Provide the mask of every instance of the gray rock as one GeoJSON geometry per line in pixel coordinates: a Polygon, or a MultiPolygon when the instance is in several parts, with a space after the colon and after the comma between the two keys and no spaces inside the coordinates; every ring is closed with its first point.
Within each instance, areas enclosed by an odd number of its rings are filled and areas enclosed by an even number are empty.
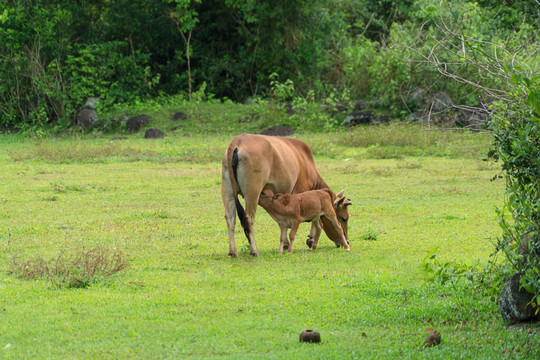
{"type": "Polygon", "coordinates": [[[83,109],[77,114],[76,118],[76,122],[77,126],[81,129],[90,129],[95,126],[99,119],[98,115],[96,110],[90,109],[83,109]]]}
{"type": "Polygon", "coordinates": [[[410,95],[410,101],[417,105],[423,104],[425,101],[425,97],[426,93],[424,89],[420,87],[421,88],[416,88],[415,91],[414,89],[410,95]]]}
{"type": "Polygon", "coordinates": [[[159,129],[155,128],[149,128],[145,133],[144,138],[147,139],[155,139],[164,138],[165,134],[164,132],[159,129]]]}
{"type": "Polygon", "coordinates": [[[171,116],[171,120],[175,121],[182,120],[186,120],[188,117],[186,113],[184,112],[176,112],[171,116]]]}
{"type": "Polygon", "coordinates": [[[277,136],[289,136],[294,134],[295,132],[296,131],[292,128],[287,126],[272,126],[261,133],[262,135],[277,136]]]}
{"type": "Polygon", "coordinates": [[[370,124],[374,122],[375,118],[375,116],[374,111],[368,110],[366,111],[354,111],[349,115],[345,118],[343,124],[347,126],[365,124],[370,124]]]}
{"type": "Polygon", "coordinates": [[[464,108],[461,108],[456,120],[456,124],[463,127],[474,130],[480,130],[485,129],[487,124],[491,119],[491,115],[489,109],[489,105],[480,103],[476,106],[464,108]]]}
{"type": "Polygon", "coordinates": [[[439,92],[432,96],[430,100],[430,108],[432,112],[440,112],[445,110],[454,106],[454,103],[450,96],[445,92],[439,92]]]}
{"type": "Polygon", "coordinates": [[[89,97],[83,106],[84,109],[89,109],[94,110],[98,109],[96,105],[103,101],[99,98],[95,97],[89,97]]]}
{"type": "Polygon", "coordinates": [[[128,130],[132,133],[138,132],[138,131],[149,123],[152,118],[148,115],[144,114],[140,115],[138,115],[127,120],[126,125],[128,130]]]}
{"type": "Polygon", "coordinates": [[[535,309],[530,304],[534,296],[523,289],[520,289],[520,274],[516,274],[507,281],[502,290],[498,300],[499,311],[506,322],[510,324],[514,324],[525,321],[538,320],[540,319],[540,314],[535,314],[535,309]]]}

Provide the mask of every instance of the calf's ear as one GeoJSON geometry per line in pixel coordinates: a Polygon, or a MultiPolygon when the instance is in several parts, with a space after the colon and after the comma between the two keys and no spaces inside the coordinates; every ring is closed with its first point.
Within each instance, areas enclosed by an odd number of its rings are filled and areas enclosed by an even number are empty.
{"type": "Polygon", "coordinates": [[[346,199],[347,198],[341,197],[343,198],[338,198],[338,199],[334,201],[334,205],[335,209],[337,209],[342,205],[343,205],[346,199]]]}
{"type": "Polygon", "coordinates": [[[350,201],[351,200],[347,198],[345,203],[344,204],[345,207],[347,207],[351,205],[352,205],[354,204],[350,201]]]}
{"type": "Polygon", "coordinates": [[[339,198],[343,197],[344,193],[345,193],[345,189],[342,190],[336,195],[335,200],[339,199],[339,198]]]}

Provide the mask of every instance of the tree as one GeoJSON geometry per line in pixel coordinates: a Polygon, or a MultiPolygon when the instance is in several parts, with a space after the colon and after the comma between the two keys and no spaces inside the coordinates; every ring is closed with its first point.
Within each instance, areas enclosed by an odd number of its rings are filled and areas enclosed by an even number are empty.
{"type": "Polygon", "coordinates": [[[177,29],[183,40],[186,48],[185,54],[187,63],[188,81],[188,91],[189,97],[191,100],[192,88],[191,55],[191,45],[192,33],[199,21],[197,12],[195,8],[196,5],[201,3],[201,0],[171,0],[170,3],[177,5],[170,10],[169,16],[175,24],[177,29]]]}

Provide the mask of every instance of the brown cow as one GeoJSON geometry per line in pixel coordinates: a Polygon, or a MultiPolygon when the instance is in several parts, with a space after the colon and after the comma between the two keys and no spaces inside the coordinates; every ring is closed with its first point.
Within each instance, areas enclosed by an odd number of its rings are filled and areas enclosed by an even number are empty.
{"type": "Polygon", "coordinates": [[[340,234],[341,240],[341,244],[348,252],[350,249],[336,215],[335,208],[337,208],[345,201],[344,197],[339,198],[333,195],[332,190],[328,189],[315,190],[294,194],[275,194],[270,190],[263,190],[259,198],[259,205],[263,207],[274,220],[279,224],[281,232],[278,254],[282,254],[287,237],[287,229],[291,229],[289,235],[289,243],[288,252],[292,255],[295,236],[301,222],[311,222],[315,229],[311,251],[316,249],[321,231],[320,218],[324,217],[329,220],[336,232],[340,234]]]}
{"type": "MultiPolygon", "coordinates": [[[[237,136],[232,140],[225,153],[222,164],[222,197],[225,208],[225,217],[228,227],[229,249],[229,255],[234,257],[238,255],[234,239],[234,233],[237,211],[250,245],[250,254],[259,255],[253,233],[253,225],[260,193],[264,189],[268,189],[276,193],[298,193],[315,189],[329,188],[322,178],[316,168],[311,150],[307,144],[294,138],[284,138],[260,135],[242,134],[237,136]],[[239,194],[245,198],[245,211],[238,199],[239,194]]],[[[330,239],[337,244],[341,244],[341,237],[323,217],[323,229],[330,239]]],[[[340,215],[350,203],[344,202],[336,212],[346,239],[347,239],[347,217],[340,215]]],[[[312,225],[312,234],[316,231],[312,225]]]]}

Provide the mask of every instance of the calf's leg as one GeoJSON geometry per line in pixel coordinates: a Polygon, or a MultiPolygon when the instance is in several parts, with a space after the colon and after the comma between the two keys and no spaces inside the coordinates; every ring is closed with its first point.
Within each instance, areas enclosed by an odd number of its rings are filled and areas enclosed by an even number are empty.
{"type": "Polygon", "coordinates": [[[316,250],[318,243],[319,238],[322,230],[320,220],[321,219],[317,218],[312,221],[312,229],[313,233],[312,244],[310,250],[316,250]]]}
{"type": "Polygon", "coordinates": [[[297,221],[293,221],[291,225],[291,230],[289,234],[289,244],[288,253],[291,254],[293,253],[293,246],[296,234],[297,231],[299,226],[299,222],[297,221]]]}

